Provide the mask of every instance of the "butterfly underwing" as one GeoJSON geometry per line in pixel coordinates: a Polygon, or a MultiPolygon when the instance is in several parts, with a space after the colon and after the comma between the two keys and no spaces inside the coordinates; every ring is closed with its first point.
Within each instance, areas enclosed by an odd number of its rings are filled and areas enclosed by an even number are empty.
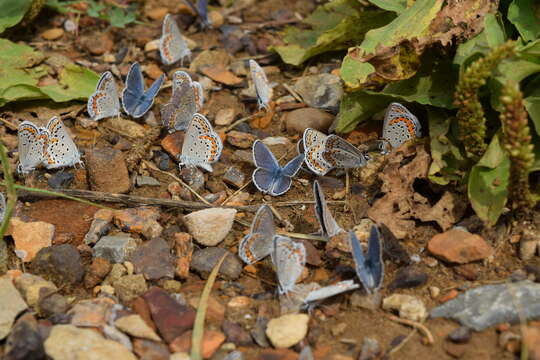
{"type": "Polygon", "coordinates": [[[345,231],[337,224],[337,223],[331,214],[325,199],[324,193],[318,181],[316,179],[313,184],[313,189],[315,204],[315,214],[317,218],[321,228],[321,235],[327,239],[345,231]]]}
{"type": "Polygon", "coordinates": [[[35,169],[44,163],[45,155],[47,151],[49,135],[46,129],[39,128],[29,121],[23,121],[18,128],[18,147],[19,163],[17,169],[18,173],[22,174],[26,174],[35,169]]]}
{"type": "Polygon", "coordinates": [[[212,168],[211,164],[218,161],[223,148],[223,144],[219,136],[215,132],[207,119],[201,114],[196,113],[193,116],[186,130],[181,154],[179,158],[180,162],[180,166],[198,166],[212,173],[212,168]]]}
{"type": "Polygon", "coordinates": [[[304,300],[305,305],[306,304],[321,301],[339,294],[353,290],[359,288],[359,285],[352,280],[345,280],[335,284],[323,287],[312,291],[308,294],[304,300]]]}
{"type": "Polygon", "coordinates": [[[52,169],[76,165],[81,163],[81,157],[78,149],[63,123],[57,116],[55,116],[49,120],[46,126],[49,138],[48,139],[48,145],[45,160],[45,167],[48,169],[52,169]]]}
{"type": "Polygon", "coordinates": [[[273,154],[262,141],[256,140],[253,145],[253,157],[256,168],[252,175],[252,179],[255,185],[261,192],[276,196],[282,195],[288,191],[292,182],[292,178],[296,175],[302,164],[304,159],[304,154],[298,155],[290,161],[282,168],[273,154]]]}
{"type": "Polygon", "coordinates": [[[259,109],[261,108],[268,109],[269,105],[272,95],[272,88],[271,88],[266,75],[264,71],[255,60],[249,60],[250,71],[254,83],[259,109]]]}
{"type": "Polygon", "coordinates": [[[183,62],[186,56],[189,60],[191,53],[186,41],[180,32],[180,31],[176,22],[170,14],[167,14],[164,18],[162,28],[162,33],[159,46],[162,62],[166,65],[171,65],[181,60],[181,66],[183,66],[183,62]]]}
{"type": "Polygon", "coordinates": [[[355,263],[355,267],[357,275],[368,294],[372,294],[380,289],[384,276],[384,264],[382,260],[382,251],[381,238],[377,228],[374,224],[371,228],[369,237],[367,254],[365,254],[359,241],[356,235],[352,230],[349,233],[353,257],[355,263]]]}
{"type": "Polygon", "coordinates": [[[145,91],[144,81],[141,69],[139,64],[135,61],[131,66],[126,78],[125,86],[122,92],[122,105],[125,113],[135,118],[140,118],[152,107],[154,100],[159,91],[164,80],[164,76],[163,74],[156,80],[152,84],[149,89],[145,91]]]}
{"type": "Polygon", "coordinates": [[[238,252],[241,259],[247,264],[252,264],[262,259],[271,254],[273,246],[273,238],[275,235],[275,226],[271,209],[266,205],[262,205],[258,210],[254,218],[249,233],[240,242],[238,252]]]}
{"type": "Polygon", "coordinates": [[[172,86],[173,90],[172,96],[170,101],[161,107],[161,116],[163,125],[167,128],[169,132],[173,132],[177,130],[185,130],[194,114],[198,112],[202,106],[203,99],[202,88],[199,83],[192,80],[188,73],[181,71],[176,71],[173,76],[172,86]]]}
{"type": "Polygon", "coordinates": [[[93,120],[97,120],[109,117],[116,116],[120,113],[120,103],[116,83],[112,74],[110,71],[106,71],[101,76],[98,82],[94,93],[89,98],[87,104],[87,109],[88,113],[93,120]]]}
{"type": "Polygon", "coordinates": [[[286,294],[293,290],[297,281],[302,273],[306,262],[306,253],[304,245],[302,243],[298,243],[285,236],[275,235],[273,241],[273,250],[271,254],[271,258],[275,268],[279,284],[279,294],[286,294]]]}
{"type": "Polygon", "coordinates": [[[390,144],[391,148],[397,148],[407,141],[421,136],[421,125],[417,118],[404,106],[398,103],[391,103],[388,107],[386,111],[383,126],[383,143],[381,146],[384,152],[388,152],[385,142],[390,144]]]}

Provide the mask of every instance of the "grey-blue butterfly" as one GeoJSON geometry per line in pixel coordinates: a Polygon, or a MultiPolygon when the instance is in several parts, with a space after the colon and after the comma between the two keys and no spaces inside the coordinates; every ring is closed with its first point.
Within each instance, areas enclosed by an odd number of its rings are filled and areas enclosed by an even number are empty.
{"type": "Polygon", "coordinates": [[[367,254],[365,254],[357,237],[353,231],[349,232],[353,257],[355,262],[355,268],[357,275],[368,294],[372,294],[378,291],[382,284],[384,276],[384,264],[382,260],[382,249],[381,238],[377,226],[373,225],[371,228],[369,237],[367,254]]]}
{"type": "Polygon", "coordinates": [[[261,108],[268,109],[269,105],[272,95],[272,89],[269,84],[268,80],[264,71],[259,65],[256,61],[251,59],[249,60],[250,70],[256,93],[259,109],[261,108]]]}
{"type": "Polygon", "coordinates": [[[154,100],[160,89],[165,77],[163,74],[151,85],[149,89],[145,91],[143,75],[139,64],[135,61],[131,66],[126,79],[125,86],[122,92],[122,103],[124,111],[129,115],[135,118],[140,118],[152,107],[154,100]]]}
{"type": "Polygon", "coordinates": [[[256,187],[262,192],[274,196],[282,195],[288,191],[292,182],[292,178],[296,175],[304,160],[304,155],[300,154],[287,163],[284,167],[281,167],[273,154],[262,141],[256,140],[253,145],[253,157],[256,168],[252,175],[252,179],[256,187]]]}
{"type": "Polygon", "coordinates": [[[285,236],[275,235],[273,239],[273,249],[271,255],[272,262],[274,265],[279,284],[279,294],[286,294],[295,289],[296,283],[303,271],[306,263],[306,251],[304,246],[302,243],[296,242],[285,236]]]}

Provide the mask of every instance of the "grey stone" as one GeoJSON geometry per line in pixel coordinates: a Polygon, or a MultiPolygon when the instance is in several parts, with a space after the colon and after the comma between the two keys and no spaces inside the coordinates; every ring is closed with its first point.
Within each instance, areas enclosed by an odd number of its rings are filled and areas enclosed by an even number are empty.
{"type": "Polygon", "coordinates": [[[238,188],[239,188],[244,185],[245,181],[245,174],[239,169],[233,166],[230,166],[226,171],[223,177],[223,181],[238,188]]]}
{"type": "Polygon", "coordinates": [[[134,266],[136,273],[142,273],[147,280],[157,280],[163,278],[174,278],[175,263],[174,258],[171,254],[171,250],[166,241],[160,238],[155,238],[139,246],[133,253],[130,259],[134,266]]]}
{"type": "Polygon", "coordinates": [[[516,282],[516,283],[488,285],[469,290],[455,298],[435,308],[431,312],[431,318],[443,317],[453,319],[470,328],[477,331],[481,331],[491,326],[505,322],[516,323],[520,321],[519,316],[521,315],[525,321],[540,317],[540,284],[527,281],[516,282]]]}
{"type": "Polygon", "coordinates": [[[233,280],[238,278],[242,270],[242,265],[239,258],[225,249],[217,247],[211,247],[195,251],[192,258],[191,269],[200,273],[203,277],[207,277],[212,270],[224,254],[228,252],[228,256],[225,259],[219,271],[219,274],[225,277],[233,280]]]}
{"type": "Polygon", "coordinates": [[[112,263],[122,263],[127,260],[130,254],[136,249],[137,245],[135,240],[128,236],[105,236],[100,239],[93,249],[93,257],[100,257],[104,258],[108,260],[112,263]]]}
{"type": "Polygon", "coordinates": [[[85,273],[85,269],[82,263],[82,259],[76,247],[70,244],[62,244],[40,249],[33,262],[35,272],[52,281],[61,288],[64,284],[71,285],[81,282],[85,273]]]}
{"type": "Polygon", "coordinates": [[[5,344],[5,360],[36,360],[45,358],[45,353],[43,345],[43,341],[38,329],[38,325],[36,320],[32,314],[26,313],[17,320],[5,344]]]}
{"type": "Polygon", "coordinates": [[[152,177],[148,176],[136,176],[136,184],[138,187],[145,186],[160,186],[160,182],[156,179],[152,177]]]}
{"type": "Polygon", "coordinates": [[[0,340],[3,340],[10,332],[14,321],[18,314],[26,309],[27,305],[13,284],[11,278],[5,276],[0,278],[0,304],[3,304],[0,307],[0,340]]]}
{"type": "Polygon", "coordinates": [[[465,326],[462,326],[448,334],[447,339],[455,343],[466,343],[470,340],[472,333],[471,329],[465,326]]]}
{"type": "Polygon", "coordinates": [[[94,244],[104,235],[108,233],[112,226],[111,222],[103,219],[93,219],[89,230],[85,236],[84,240],[85,244],[90,245],[94,244]]]}
{"type": "Polygon", "coordinates": [[[72,173],[66,172],[57,172],[48,179],[48,184],[50,188],[55,189],[68,188],[71,183],[72,183],[74,179],[74,175],[72,173]]]}
{"type": "Polygon", "coordinates": [[[181,169],[180,174],[181,179],[194,190],[197,191],[201,190],[204,186],[205,180],[203,172],[196,167],[185,167],[181,169]]]}
{"type": "Polygon", "coordinates": [[[305,103],[312,107],[321,108],[337,111],[339,106],[340,101],[343,94],[343,88],[339,76],[325,73],[321,74],[303,77],[294,84],[294,89],[301,96],[305,103]]]}
{"type": "Polygon", "coordinates": [[[361,360],[373,360],[379,357],[381,350],[380,346],[377,340],[366,336],[366,337],[363,338],[361,347],[361,351],[360,355],[358,359],[361,360]]]}

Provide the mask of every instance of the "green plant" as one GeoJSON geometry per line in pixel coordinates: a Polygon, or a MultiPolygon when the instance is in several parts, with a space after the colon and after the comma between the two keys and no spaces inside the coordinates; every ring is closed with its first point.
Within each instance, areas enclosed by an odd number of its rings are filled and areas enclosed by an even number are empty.
{"type": "Polygon", "coordinates": [[[0,142],[0,160],[2,164],[3,173],[5,182],[7,197],[6,210],[5,208],[4,217],[2,223],[0,227],[0,241],[3,241],[4,235],[7,230],[11,216],[15,207],[17,200],[17,193],[16,193],[14,181],[11,169],[9,165],[6,149],[3,143],[0,142]]]}
{"type": "Polygon", "coordinates": [[[87,2],[89,6],[87,14],[92,17],[100,19],[109,22],[113,27],[124,28],[126,25],[137,22],[137,11],[136,4],[132,4],[126,7],[122,7],[113,3],[104,3],[92,0],[87,2]]]}

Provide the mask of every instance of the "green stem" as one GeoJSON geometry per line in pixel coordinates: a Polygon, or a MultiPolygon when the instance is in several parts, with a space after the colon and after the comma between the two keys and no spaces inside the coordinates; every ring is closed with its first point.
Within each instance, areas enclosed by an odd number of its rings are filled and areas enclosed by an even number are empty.
{"type": "Polygon", "coordinates": [[[12,213],[17,201],[17,194],[15,188],[12,171],[9,165],[6,149],[4,145],[0,141],[0,160],[2,164],[3,172],[5,181],[3,182],[6,187],[7,197],[7,202],[3,220],[0,229],[0,240],[3,240],[4,235],[7,230],[12,213]]]}

